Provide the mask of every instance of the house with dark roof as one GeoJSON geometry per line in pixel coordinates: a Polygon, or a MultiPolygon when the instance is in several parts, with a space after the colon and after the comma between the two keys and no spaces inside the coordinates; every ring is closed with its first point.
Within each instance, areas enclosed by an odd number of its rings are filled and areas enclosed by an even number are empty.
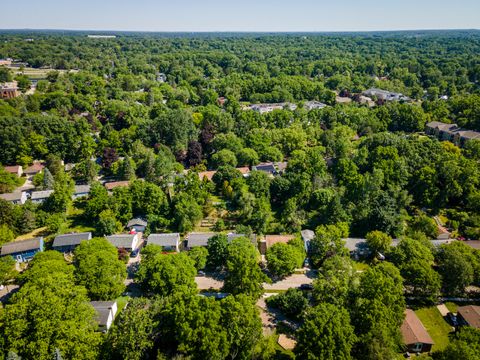
{"type": "Polygon", "coordinates": [[[94,309],[96,313],[95,319],[99,327],[99,331],[107,332],[111,326],[114,320],[115,316],[117,312],[117,301],[91,301],[90,303],[94,309]]]}
{"type": "Polygon", "coordinates": [[[180,233],[165,233],[163,234],[150,234],[147,239],[147,243],[148,245],[152,244],[156,245],[161,246],[164,251],[174,251],[179,252],[180,250],[179,246],[180,246],[180,233]]]}
{"type": "Polygon", "coordinates": [[[409,352],[416,353],[430,352],[434,343],[424,326],[413,310],[409,309],[405,309],[405,318],[400,329],[401,331],[403,341],[409,352]]]}
{"type": "Polygon", "coordinates": [[[51,190],[44,190],[42,191],[33,191],[31,194],[30,198],[33,203],[42,203],[46,201],[51,194],[55,191],[51,190]]]}
{"type": "Polygon", "coordinates": [[[24,204],[27,200],[28,199],[27,194],[26,192],[13,192],[15,193],[10,193],[0,194],[0,198],[11,203],[16,205],[20,204],[24,204]]]}
{"type": "Polygon", "coordinates": [[[473,140],[480,140],[480,132],[473,131],[460,128],[457,124],[449,124],[433,121],[426,124],[425,131],[426,134],[437,137],[440,140],[444,140],[452,142],[458,146],[464,146],[468,141],[473,140]]]}
{"type": "Polygon", "coordinates": [[[44,242],[43,237],[39,237],[31,239],[11,242],[3,245],[0,252],[1,256],[11,256],[19,263],[27,262],[33,258],[36,253],[43,251],[44,247],[44,242]]]}
{"type": "Polygon", "coordinates": [[[277,174],[277,170],[275,167],[274,163],[270,162],[266,163],[261,163],[257,165],[252,167],[252,170],[255,171],[261,171],[267,173],[268,175],[273,177],[273,176],[277,174]]]}
{"type": "Polygon", "coordinates": [[[72,196],[72,199],[76,199],[82,197],[88,196],[90,191],[90,185],[75,185],[74,190],[74,192],[72,196]]]}
{"type": "Polygon", "coordinates": [[[480,306],[469,305],[467,306],[458,307],[457,312],[457,319],[460,325],[465,326],[469,326],[480,330],[480,306]]]}
{"type": "Polygon", "coordinates": [[[78,233],[64,234],[56,236],[53,242],[52,248],[57,251],[65,253],[71,252],[83,241],[91,240],[92,236],[91,232],[84,232],[82,233],[78,233]]]}
{"type": "Polygon", "coordinates": [[[146,228],[148,224],[147,221],[144,220],[140,218],[135,218],[133,219],[132,219],[128,222],[127,227],[130,231],[134,230],[137,232],[141,232],[141,233],[145,232],[146,228]]]}
{"type": "Polygon", "coordinates": [[[199,231],[198,233],[192,232],[194,233],[189,233],[186,237],[186,248],[189,249],[200,246],[205,247],[208,245],[208,240],[217,234],[210,232],[200,233],[199,231]]]}
{"type": "Polygon", "coordinates": [[[118,249],[122,248],[128,250],[136,250],[138,246],[140,241],[139,236],[136,232],[135,234],[122,234],[106,236],[106,239],[113,245],[118,249]]]}

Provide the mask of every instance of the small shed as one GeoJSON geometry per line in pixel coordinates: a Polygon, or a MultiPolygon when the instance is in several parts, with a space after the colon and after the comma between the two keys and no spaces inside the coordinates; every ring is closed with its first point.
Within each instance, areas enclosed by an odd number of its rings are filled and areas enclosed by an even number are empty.
{"type": "Polygon", "coordinates": [[[96,312],[96,318],[95,318],[97,322],[99,327],[99,331],[107,332],[111,326],[114,320],[115,316],[117,312],[117,305],[116,301],[91,301],[90,303],[96,312]]]}
{"type": "Polygon", "coordinates": [[[43,237],[39,237],[35,238],[21,241],[16,241],[5,244],[1,247],[1,256],[11,256],[19,263],[27,262],[33,258],[36,253],[43,251],[44,246],[44,242],[43,237]]]}
{"type": "Polygon", "coordinates": [[[144,233],[148,224],[147,221],[144,220],[140,218],[135,218],[133,219],[132,219],[128,222],[127,227],[130,230],[134,230],[137,232],[139,232],[144,233]]]}

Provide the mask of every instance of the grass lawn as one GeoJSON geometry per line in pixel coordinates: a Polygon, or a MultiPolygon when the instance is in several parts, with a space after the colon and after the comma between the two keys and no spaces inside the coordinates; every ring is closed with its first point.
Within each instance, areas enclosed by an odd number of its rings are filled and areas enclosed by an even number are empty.
{"type": "Polygon", "coordinates": [[[446,302],[445,304],[449,311],[453,313],[456,313],[457,311],[458,305],[456,303],[450,302],[446,302]]]}
{"type": "Polygon", "coordinates": [[[357,271],[363,271],[367,270],[370,266],[366,263],[364,262],[360,262],[354,261],[354,269],[357,271]]]}
{"type": "Polygon", "coordinates": [[[44,235],[42,234],[48,229],[45,227],[40,227],[42,228],[38,228],[29,233],[19,236],[14,240],[16,241],[25,240],[40,236],[44,235]]]}
{"type": "Polygon", "coordinates": [[[66,233],[71,232],[94,232],[95,228],[91,227],[90,224],[86,223],[82,216],[84,211],[75,207],[71,207],[68,211],[67,222],[66,224],[67,226],[65,230],[66,233]]]}
{"type": "Polygon", "coordinates": [[[121,296],[116,299],[117,303],[117,314],[121,312],[125,307],[130,299],[130,297],[128,296],[121,296]]]}
{"type": "Polygon", "coordinates": [[[425,327],[435,343],[432,349],[432,351],[442,350],[448,345],[449,341],[448,335],[452,330],[451,326],[445,321],[437,308],[434,305],[433,307],[423,308],[415,311],[415,312],[425,327]]]}

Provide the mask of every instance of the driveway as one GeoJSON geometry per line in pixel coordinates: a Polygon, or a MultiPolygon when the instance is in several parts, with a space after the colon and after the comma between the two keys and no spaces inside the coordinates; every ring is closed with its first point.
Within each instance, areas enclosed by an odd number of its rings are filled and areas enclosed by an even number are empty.
{"type": "MultiPolygon", "coordinates": [[[[308,274],[294,274],[280,281],[270,284],[264,283],[264,289],[268,291],[274,291],[278,290],[283,291],[287,290],[290,288],[297,288],[304,284],[311,284],[313,281],[313,277],[308,274]]],[[[202,277],[197,276],[195,279],[199,290],[217,289],[221,289],[223,286],[223,281],[219,280],[209,277],[204,276],[202,277]]]]}

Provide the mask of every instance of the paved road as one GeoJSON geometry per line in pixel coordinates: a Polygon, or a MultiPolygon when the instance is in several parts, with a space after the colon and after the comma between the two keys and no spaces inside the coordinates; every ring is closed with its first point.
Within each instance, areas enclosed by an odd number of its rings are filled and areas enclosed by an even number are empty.
{"type": "MultiPolygon", "coordinates": [[[[290,288],[296,288],[303,284],[311,284],[313,281],[313,277],[302,274],[294,274],[282,280],[271,284],[264,284],[264,289],[268,291],[283,290],[287,290],[290,288]]],[[[205,277],[196,277],[195,280],[197,284],[199,290],[220,289],[223,285],[223,281],[217,280],[210,277],[203,276],[205,277]]]]}

